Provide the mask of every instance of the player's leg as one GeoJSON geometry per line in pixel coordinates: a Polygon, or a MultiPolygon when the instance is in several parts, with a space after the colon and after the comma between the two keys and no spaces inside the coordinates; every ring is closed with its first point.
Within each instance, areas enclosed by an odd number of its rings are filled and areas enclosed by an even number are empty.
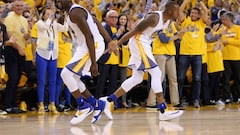
{"type": "Polygon", "coordinates": [[[78,106],[78,110],[75,115],[73,119],[71,120],[71,124],[76,124],[81,122],[89,115],[93,112],[93,107],[88,103],[84,100],[83,96],[81,96],[81,91],[80,93],[79,87],[83,88],[81,89],[86,89],[85,85],[83,83],[79,83],[75,80],[80,80],[80,77],[76,75],[72,72],[66,68],[65,67],[62,71],[61,76],[65,84],[68,88],[71,93],[76,100],[78,106]]]}
{"type": "Polygon", "coordinates": [[[182,110],[170,111],[166,111],[167,107],[166,103],[165,102],[164,96],[161,83],[161,72],[159,68],[160,67],[157,67],[153,68],[148,70],[148,71],[151,76],[152,80],[151,82],[151,86],[154,92],[155,94],[156,92],[158,107],[160,111],[159,114],[159,120],[170,120],[178,117],[182,115],[183,113],[183,111],[182,110]]]}
{"type": "Polygon", "coordinates": [[[106,99],[111,102],[112,100],[115,104],[117,103],[117,99],[121,96],[128,92],[129,91],[135,86],[143,81],[143,77],[144,73],[143,71],[140,71],[136,69],[133,69],[132,72],[132,76],[123,82],[119,88],[112,94],[106,99]]]}

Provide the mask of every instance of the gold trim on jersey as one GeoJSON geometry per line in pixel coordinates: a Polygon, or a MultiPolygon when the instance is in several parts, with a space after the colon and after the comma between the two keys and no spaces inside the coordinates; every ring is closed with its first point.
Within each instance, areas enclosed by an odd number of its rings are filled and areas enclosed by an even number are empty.
{"type": "Polygon", "coordinates": [[[140,41],[141,34],[140,34],[135,37],[137,38],[135,38],[137,43],[141,58],[142,58],[144,65],[146,69],[150,68],[151,66],[148,59],[143,47],[141,42],[140,41]]]}
{"type": "MultiPolygon", "coordinates": [[[[81,60],[74,66],[72,70],[76,73],[78,73],[82,68],[89,58],[89,53],[85,54],[81,60]]],[[[98,47],[98,43],[95,43],[95,47],[97,50],[98,47]]]]}

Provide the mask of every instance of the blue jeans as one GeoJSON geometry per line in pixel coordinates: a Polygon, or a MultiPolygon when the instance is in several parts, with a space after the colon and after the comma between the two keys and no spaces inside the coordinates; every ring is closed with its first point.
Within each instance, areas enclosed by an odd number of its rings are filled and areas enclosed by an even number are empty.
{"type": "Polygon", "coordinates": [[[178,72],[178,84],[179,94],[181,98],[182,96],[182,91],[184,84],[184,82],[187,70],[189,66],[190,65],[191,65],[192,71],[192,99],[195,100],[199,100],[200,98],[201,83],[201,79],[202,61],[202,56],[200,55],[180,55],[179,59],[178,72]]]}

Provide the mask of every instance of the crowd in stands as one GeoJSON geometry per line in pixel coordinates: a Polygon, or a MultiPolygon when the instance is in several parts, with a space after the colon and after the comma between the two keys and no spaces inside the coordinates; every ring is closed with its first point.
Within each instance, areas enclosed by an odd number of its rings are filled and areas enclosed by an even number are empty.
{"type": "MultiPolygon", "coordinates": [[[[152,49],[155,58],[162,72],[162,81],[165,96],[169,104],[177,108],[183,108],[189,105],[198,108],[202,105],[223,105],[235,102],[240,102],[240,9],[240,0],[172,0],[179,4],[180,10],[178,21],[172,21],[167,29],[157,31],[153,36],[152,49]],[[190,86],[187,90],[185,86],[190,86]]],[[[48,111],[54,114],[59,114],[59,112],[73,110],[75,105],[71,95],[60,76],[62,70],[71,58],[74,52],[77,44],[75,35],[71,28],[66,24],[66,14],[55,7],[58,0],[2,0],[0,3],[0,84],[1,89],[0,94],[0,114],[22,113],[28,110],[35,110],[42,114],[48,111]],[[26,94],[22,94],[19,102],[18,94],[19,88],[24,88],[26,87],[31,88],[26,94]],[[27,109],[22,109],[22,104],[27,102],[27,109]]],[[[146,11],[147,0],[72,0],[84,7],[95,17],[102,22],[102,24],[113,40],[118,40],[126,33],[132,30],[139,21],[147,14],[146,11]]],[[[98,62],[99,72],[99,76],[95,78],[88,76],[81,77],[96,98],[98,98],[111,94],[131,73],[128,63],[130,54],[127,41],[123,45],[119,46],[119,55],[112,53],[106,53],[102,55],[98,62]]],[[[148,86],[151,80],[146,73],[145,78],[148,84],[144,83],[144,87],[147,93],[140,100],[144,102],[146,107],[152,108],[156,108],[156,96],[148,86]]],[[[132,100],[137,96],[142,97],[137,90],[142,88],[137,87],[136,90],[121,97],[116,108],[122,107],[127,108],[132,107],[132,100]]],[[[150,12],[159,11],[161,0],[152,0],[150,12]]],[[[164,11],[164,6],[160,8],[164,11]]]]}

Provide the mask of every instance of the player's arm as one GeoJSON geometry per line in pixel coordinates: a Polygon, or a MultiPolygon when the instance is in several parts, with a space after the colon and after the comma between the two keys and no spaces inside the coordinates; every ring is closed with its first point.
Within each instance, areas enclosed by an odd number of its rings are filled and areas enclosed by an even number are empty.
{"type": "Polygon", "coordinates": [[[113,50],[114,53],[118,55],[118,53],[119,53],[117,49],[118,47],[114,41],[112,39],[109,34],[99,21],[98,21],[96,17],[93,17],[94,20],[97,25],[98,28],[100,33],[103,37],[107,43],[108,44],[108,48],[106,49],[104,53],[109,52],[110,54],[113,50]]]}
{"type": "Polygon", "coordinates": [[[156,13],[152,13],[150,14],[140,22],[139,23],[135,28],[127,33],[118,41],[118,45],[122,45],[122,44],[133,36],[141,33],[146,29],[149,27],[153,27],[157,25],[159,17],[160,16],[156,13]]]}
{"type": "Polygon", "coordinates": [[[79,8],[74,8],[74,10],[73,8],[69,14],[71,21],[77,25],[80,30],[81,30],[84,35],[86,40],[87,46],[89,50],[90,57],[92,64],[96,63],[95,47],[94,42],[93,36],[87,23],[86,17],[87,19],[87,14],[83,9],[79,8]]]}
{"type": "Polygon", "coordinates": [[[96,23],[100,33],[103,37],[107,43],[111,42],[112,40],[110,36],[106,30],[102,25],[97,19],[97,18],[93,16],[93,18],[95,22],[96,23]]]}

